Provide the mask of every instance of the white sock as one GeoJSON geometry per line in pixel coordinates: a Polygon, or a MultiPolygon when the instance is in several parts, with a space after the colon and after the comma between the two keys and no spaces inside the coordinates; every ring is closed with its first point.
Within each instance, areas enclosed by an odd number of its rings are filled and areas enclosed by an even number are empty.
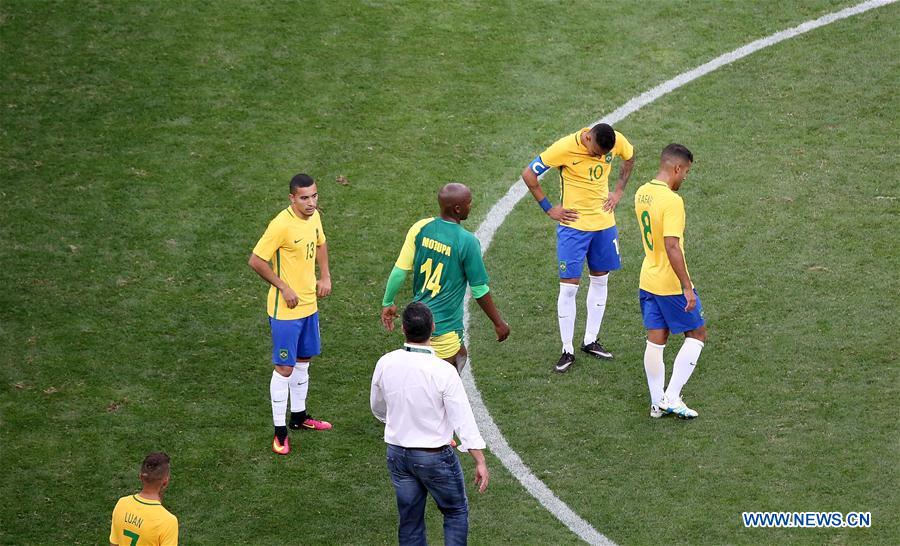
{"type": "Polygon", "coordinates": [[[289,386],[289,377],[285,377],[273,370],[272,378],[270,382],[270,395],[272,407],[273,422],[274,426],[286,426],[286,413],[288,400],[289,386]]]}
{"type": "Polygon", "coordinates": [[[578,290],[578,285],[565,283],[560,283],[560,291],[558,299],[558,316],[560,332],[563,348],[563,352],[574,354],[573,339],[577,307],[575,298],[578,290]]]}
{"type": "Polygon", "coordinates": [[[590,275],[590,284],[587,296],[587,314],[586,329],[584,337],[584,346],[597,340],[606,306],[608,290],[607,287],[609,274],[599,276],[590,275]]]}
{"type": "Polygon", "coordinates": [[[652,405],[658,405],[663,395],[663,391],[665,379],[665,367],[663,357],[665,345],[660,345],[647,341],[644,356],[644,364],[652,405]]]}
{"type": "Polygon", "coordinates": [[[308,391],[309,379],[309,362],[297,362],[289,379],[290,395],[290,405],[292,414],[306,410],[306,400],[308,391]]]}
{"type": "Polygon", "coordinates": [[[666,396],[671,400],[677,400],[680,396],[681,390],[688,380],[693,372],[701,352],[704,346],[704,343],[694,338],[686,338],[675,359],[672,376],[666,391],[666,396]]]}

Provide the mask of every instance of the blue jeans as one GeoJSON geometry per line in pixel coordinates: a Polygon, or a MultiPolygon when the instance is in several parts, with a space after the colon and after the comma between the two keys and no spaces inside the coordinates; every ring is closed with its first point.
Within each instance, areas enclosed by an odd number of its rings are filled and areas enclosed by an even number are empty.
{"type": "Polygon", "coordinates": [[[424,515],[426,500],[426,492],[430,493],[444,517],[444,540],[446,546],[466,545],[467,541],[468,525],[468,506],[462,469],[455,451],[448,446],[437,452],[410,449],[388,444],[386,453],[387,465],[396,494],[399,517],[398,539],[400,545],[427,545],[424,515]]]}

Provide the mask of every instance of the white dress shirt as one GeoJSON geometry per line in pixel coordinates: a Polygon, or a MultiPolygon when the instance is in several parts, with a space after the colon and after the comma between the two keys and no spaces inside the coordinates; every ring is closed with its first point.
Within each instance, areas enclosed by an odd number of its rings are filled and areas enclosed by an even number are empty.
{"type": "Polygon", "coordinates": [[[386,354],[378,360],[372,379],[370,397],[371,409],[376,418],[385,423],[384,439],[386,443],[409,448],[432,448],[448,445],[455,431],[460,440],[461,446],[468,449],[484,449],[486,444],[479,431],[462,382],[454,366],[436,357],[432,347],[406,343],[404,347],[386,354]]]}

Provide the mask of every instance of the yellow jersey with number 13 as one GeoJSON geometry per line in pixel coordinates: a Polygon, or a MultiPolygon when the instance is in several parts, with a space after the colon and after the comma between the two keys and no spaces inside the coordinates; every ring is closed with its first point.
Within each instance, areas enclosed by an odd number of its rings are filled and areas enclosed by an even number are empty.
{"type": "Polygon", "coordinates": [[[683,293],[680,282],[669,261],[664,242],[664,237],[677,237],[683,254],[684,250],[685,211],[682,198],[668,187],[667,183],[654,179],[639,188],[635,194],[635,211],[645,253],[640,275],[640,288],[655,295],[677,295],[683,293]]]}
{"type": "Polygon", "coordinates": [[[630,160],[635,152],[632,144],[619,132],[615,131],[615,143],[611,151],[602,157],[592,156],[581,142],[581,134],[591,129],[585,128],[560,139],[539,155],[540,161],[547,167],[558,167],[561,187],[561,203],[564,208],[573,209],[579,213],[579,219],[566,226],[583,231],[599,231],[615,225],[614,213],[603,211],[603,206],[609,194],[608,181],[613,159],[616,155],[624,160],[630,160]]]}
{"type": "Polygon", "coordinates": [[[315,263],[317,248],[326,242],[319,213],[317,210],[307,219],[299,218],[289,206],[279,213],[271,222],[253,250],[254,254],[266,261],[271,261],[276,275],[285,281],[298,295],[299,302],[293,309],[289,309],[280,290],[271,285],[267,300],[267,311],[270,317],[280,320],[290,320],[304,318],[311,315],[317,311],[315,263]]]}

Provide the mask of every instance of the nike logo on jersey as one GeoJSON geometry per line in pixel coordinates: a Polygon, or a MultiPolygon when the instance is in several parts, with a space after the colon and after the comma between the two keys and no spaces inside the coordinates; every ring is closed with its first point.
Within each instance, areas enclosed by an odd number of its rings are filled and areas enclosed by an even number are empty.
{"type": "Polygon", "coordinates": [[[574,161],[573,160],[572,165],[576,165],[582,162],[584,160],[577,160],[579,161],[574,161]]]}
{"type": "Polygon", "coordinates": [[[303,240],[303,238],[301,238],[296,240],[295,239],[294,244],[296,244],[303,240]]]}

